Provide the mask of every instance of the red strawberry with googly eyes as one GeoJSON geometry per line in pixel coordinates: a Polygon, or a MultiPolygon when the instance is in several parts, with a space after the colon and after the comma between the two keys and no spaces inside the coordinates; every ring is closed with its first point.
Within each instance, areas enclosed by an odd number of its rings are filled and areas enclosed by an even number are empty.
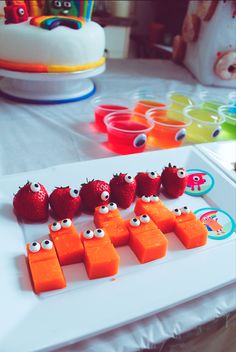
{"type": "Polygon", "coordinates": [[[41,183],[33,182],[28,182],[22,187],[20,187],[19,191],[14,195],[13,204],[14,211],[17,217],[25,221],[30,222],[43,222],[48,219],[49,211],[49,203],[48,194],[45,188],[41,183]]]}
{"type": "Polygon", "coordinates": [[[79,191],[77,189],[73,189],[68,186],[69,187],[56,187],[51,194],[49,198],[49,203],[51,207],[53,215],[57,220],[61,220],[67,218],[71,219],[75,216],[80,214],[82,205],[81,203],[81,199],[79,195],[79,191]]]}
{"type": "Polygon", "coordinates": [[[110,182],[111,194],[111,198],[113,202],[114,202],[120,207],[124,209],[128,208],[134,201],[135,200],[136,192],[136,180],[131,176],[126,173],[121,173],[118,175],[119,174],[114,175],[110,182]]]}
{"type": "Polygon", "coordinates": [[[155,195],[159,195],[160,191],[161,181],[161,176],[159,175],[155,172],[139,172],[136,176],[135,178],[137,185],[136,193],[138,197],[142,197],[143,195],[148,196],[155,195]]]}
{"type": "Polygon", "coordinates": [[[104,205],[108,203],[110,198],[110,188],[109,184],[104,181],[98,180],[93,180],[91,181],[87,181],[87,183],[82,184],[82,186],[79,193],[80,196],[82,201],[82,205],[84,210],[90,212],[94,212],[94,211],[97,206],[104,205]]]}
{"type": "Polygon", "coordinates": [[[164,168],[161,175],[161,182],[165,194],[172,198],[176,198],[182,195],[185,191],[187,184],[188,176],[184,168],[178,168],[175,166],[173,166],[169,163],[167,167],[164,168]]]}

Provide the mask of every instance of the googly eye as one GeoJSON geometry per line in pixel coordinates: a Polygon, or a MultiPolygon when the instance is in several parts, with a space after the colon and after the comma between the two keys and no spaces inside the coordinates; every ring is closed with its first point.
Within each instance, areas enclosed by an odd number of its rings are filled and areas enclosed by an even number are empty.
{"type": "Polygon", "coordinates": [[[221,130],[221,126],[217,127],[212,133],[212,138],[215,138],[220,134],[221,130]]]}
{"type": "Polygon", "coordinates": [[[71,220],[67,218],[68,219],[63,219],[61,223],[61,226],[64,228],[68,228],[72,225],[72,221],[71,220]]]}
{"type": "Polygon", "coordinates": [[[146,223],[150,222],[150,217],[147,215],[145,214],[140,216],[140,220],[142,223],[146,223]]]}
{"type": "Polygon", "coordinates": [[[112,202],[108,204],[108,207],[110,211],[113,211],[117,209],[117,204],[113,202],[112,202]]]}
{"type": "Polygon", "coordinates": [[[98,238],[101,238],[105,236],[105,234],[103,230],[101,229],[96,229],[94,232],[94,236],[98,238]]]}
{"type": "Polygon", "coordinates": [[[104,201],[107,201],[108,200],[110,196],[109,192],[105,191],[103,191],[101,195],[101,199],[104,201]]]}
{"type": "Polygon", "coordinates": [[[180,169],[177,171],[177,176],[180,178],[184,178],[186,176],[186,172],[184,170],[180,169]]]}
{"type": "Polygon", "coordinates": [[[42,248],[46,250],[49,250],[53,248],[53,244],[52,241],[51,241],[47,239],[41,242],[41,244],[42,248]]]}
{"type": "Polygon", "coordinates": [[[31,191],[37,193],[35,192],[39,192],[41,188],[39,184],[40,183],[31,183],[30,187],[31,191]]]}
{"type": "Polygon", "coordinates": [[[181,216],[181,210],[177,208],[173,210],[173,213],[177,216],[181,216]]]}
{"type": "Polygon", "coordinates": [[[142,198],[141,198],[143,202],[148,203],[150,202],[150,197],[148,196],[144,196],[146,195],[142,196],[142,198]]]}
{"type": "Polygon", "coordinates": [[[39,243],[37,242],[32,242],[31,244],[30,242],[29,249],[30,251],[34,253],[38,252],[39,251],[41,247],[39,243]]]}
{"type": "Polygon", "coordinates": [[[200,177],[198,176],[194,176],[193,179],[195,181],[199,181],[200,179],[200,177]]]}
{"type": "Polygon", "coordinates": [[[73,198],[77,198],[79,195],[79,191],[76,189],[70,189],[70,196],[73,198]]]}
{"type": "Polygon", "coordinates": [[[134,227],[136,227],[140,226],[140,220],[137,218],[132,218],[130,221],[130,225],[134,227]]]}
{"type": "Polygon", "coordinates": [[[99,213],[102,214],[107,214],[109,211],[108,207],[104,206],[101,206],[99,209],[99,213]]]}
{"type": "Polygon", "coordinates": [[[59,231],[61,228],[61,224],[58,222],[54,222],[51,226],[51,230],[54,232],[59,231]]]}
{"type": "Polygon", "coordinates": [[[186,130],[187,129],[183,128],[177,132],[175,136],[175,140],[178,141],[179,141],[183,140],[186,136],[186,130]]]}
{"type": "Polygon", "coordinates": [[[72,6],[70,1],[65,1],[64,0],[63,7],[67,8],[71,8],[71,6],[72,6]]]}
{"type": "Polygon", "coordinates": [[[18,15],[22,16],[26,13],[25,12],[23,8],[19,8],[17,11],[18,13],[18,15]]]}
{"type": "Polygon", "coordinates": [[[148,175],[149,178],[153,179],[157,178],[157,173],[155,172],[149,172],[148,175]]]}
{"type": "Polygon", "coordinates": [[[56,8],[61,8],[62,4],[61,5],[61,1],[57,0],[54,0],[53,3],[53,7],[56,8]]]}
{"type": "Polygon", "coordinates": [[[94,232],[92,230],[88,229],[87,230],[83,232],[83,237],[86,239],[92,239],[94,236],[94,232]]]}
{"type": "Polygon", "coordinates": [[[125,182],[130,183],[132,183],[134,180],[135,179],[131,176],[127,174],[124,178],[125,182]]]}
{"type": "Polygon", "coordinates": [[[182,214],[189,214],[190,212],[190,208],[187,206],[185,206],[180,209],[182,214]]]}
{"type": "Polygon", "coordinates": [[[158,202],[159,201],[159,197],[157,195],[153,195],[150,197],[150,201],[153,202],[158,202]]]}
{"type": "Polygon", "coordinates": [[[147,141],[147,136],[145,134],[141,134],[139,135],[135,138],[133,142],[133,146],[136,148],[139,148],[145,145],[147,141]]]}

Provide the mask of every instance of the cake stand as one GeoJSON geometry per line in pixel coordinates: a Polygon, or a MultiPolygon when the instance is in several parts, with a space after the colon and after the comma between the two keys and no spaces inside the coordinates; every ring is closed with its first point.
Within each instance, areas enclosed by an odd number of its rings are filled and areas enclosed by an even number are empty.
{"type": "Polygon", "coordinates": [[[94,94],[96,90],[95,84],[90,78],[100,74],[105,71],[105,64],[97,68],[84,71],[69,73],[25,73],[0,69],[0,76],[4,77],[0,81],[0,93],[7,98],[18,101],[32,103],[48,104],[67,103],[77,101],[88,98],[94,94]]]}

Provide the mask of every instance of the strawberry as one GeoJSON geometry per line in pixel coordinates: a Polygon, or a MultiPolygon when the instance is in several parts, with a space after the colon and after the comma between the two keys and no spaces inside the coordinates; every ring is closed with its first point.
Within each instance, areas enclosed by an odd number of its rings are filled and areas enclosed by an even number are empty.
{"type": "Polygon", "coordinates": [[[88,182],[84,184],[83,183],[79,194],[81,198],[83,207],[86,211],[93,212],[96,206],[107,204],[109,202],[110,194],[110,187],[105,181],[97,180],[93,180],[91,181],[86,181],[88,182]]]}
{"type": "Polygon", "coordinates": [[[71,219],[76,215],[80,213],[81,209],[81,199],[79,195],[79,191],[75,189],[71,189],[68,185],[68,187],[56,187],[49,197],[49,203],[51,207],[53,214],[53,215],[57,220],[61,220],[66,218],[70,218],[71,219]]]}
{"type": "Polygon", "coordinates": [[[120,173],[119,175],[117,174],[114,175],[110,182],[111,193],[111,197],[112,201],[122,208],[126,209],[127,208],[131,205],[135,198],[136,192],[136,180],[132,177],[130,176],[126,173],[120,173]]]}
{"type": "Polygon", "coordinates": [[[49,205],[48,194],[46,190],[42,184],[34,182],[27,182],[21,189],[21,187],[15,196],[14,194],[13,206],[16,216],[26,221],[33,222],[42,222],[48,220],[49,210],[48,212],[49,205]]]}
{"type": "Polygon", "coordinates": [[[188,177],[184,168],[178,168],[175,166],[173,166],[169,163],[167,167],[164,168],[161,175],[161,182],[165,193],[169,196],[173,198],[176,198],[182,195],[186,189],[188,177]]]}
{"type": "Polygon", "coordinates": [[[160,192],[161,178],[156,172],[140,172],[136,175],[135,179],[137,183],[137,187],[136,192],[137,196],[142,197],[143,195],[148,196],[155,195],[159,195],[160,192]]]}

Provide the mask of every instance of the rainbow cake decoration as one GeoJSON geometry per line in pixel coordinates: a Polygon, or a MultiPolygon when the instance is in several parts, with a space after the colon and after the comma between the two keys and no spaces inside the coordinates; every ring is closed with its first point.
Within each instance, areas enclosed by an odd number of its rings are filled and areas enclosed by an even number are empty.
{"type": "Polygon", "coordinates": [[[98,24],[91,20],[94,0],[37,0],[33,1],[25,0],[6,0],[4,10],[5,18],[0,18],[0,69],[24,72],[41,73],[56,73],[82,71],[93,69],[104,65],[105,36],[103,28],[98,24]]]}

